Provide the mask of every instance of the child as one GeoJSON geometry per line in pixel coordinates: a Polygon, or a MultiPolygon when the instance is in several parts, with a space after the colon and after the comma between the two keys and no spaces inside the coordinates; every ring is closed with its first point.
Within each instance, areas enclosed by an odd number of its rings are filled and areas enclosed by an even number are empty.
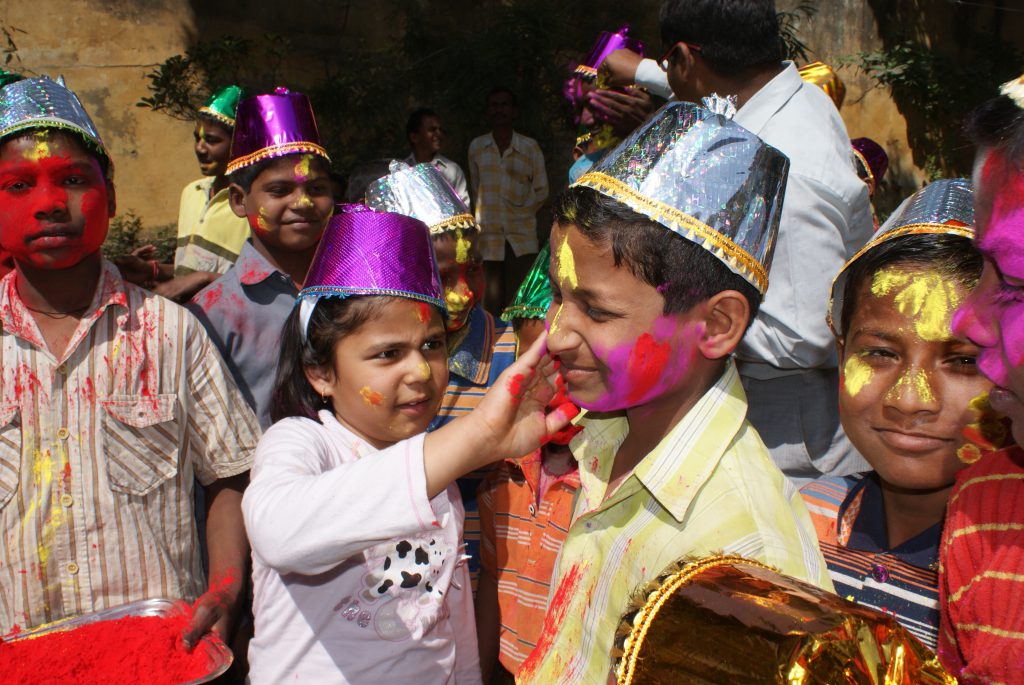
{"type": "Polygon", "coordinates": [[[550,384],[535,369],[541,357],[540,344],[509,370],[470,416],[423,436],[441,402],[447,374],[441,289],[426,226],[413,218],[350,204],[332,219],[295,310],[286,322],[275,394],[274,423],[259,444],[251,482],[242,507],[253,548],[256,634],[250,649],[251,683],[445,682],[480,683],[470,588],[460,541],[462,510],[454,478],[490,460],[524,452],[539,445],[543,436],[565,424],[564,410],[545,417],[544,405],[551,396],[550,384]]]}
{"type": "MultiPolygon", "coordinates": [[[[448,312],[447,337],[449,380],[440,409],[429,430],[435,430],[456,417],[469,414],[500,375],[515,359],[515,335],[512,326],[496,320],[481,304],[484,287],[483,259],[477,245],[479,230],[473,216],[436,169],[428,165],[409,166],[397,161],[392,163],[388,175],[370,184],[366,194],[368,207],[401,213],[422,220],[430,229],[448,312]]],[[[483,478],[495,460],[491,458],[480,471],[464,475],[458,482],[466,513],[465,535],[471,578],[475,589],[480,569],[480,530],[476,493],[483,478]]]]}
{"type": "MultiPolygon", "coordinates": [[[[771,460],[764,444],[746,421],[746,400],[731,355],[742,337],[764,292],[788,165],[787,158],[726,117],[691,103],[671,102],[603,159],[558,200],[553,228],[548,349],[558,363],[572,402],[595,412],[616,412],[585,417],[571,447],[580,467],[581,489],[573,521],[560,555],[550,607],[539,642],[516,676],[521,683],[598,683],[609,679],[614,633],[633,592],[678,558],[723,552],[740,554],[769,564],[789,575],[832,588],[801,498],[771,460]]],[[[728,103],[717,99],[709,104],[724,112],[728,103]]]]}
{"type": "Polygon", "coordinates": [[[234,268],[197,295],[191,306],[222,353],[239,386],[265,430],[270,424],[270,404],[281,329],[293,305],[333,207],[327,152],[321,146],[311,105],[305,96],[279,87],[275,92],[243,100],[238,104],[237,123],[228,167],[230,204],[235,215],[247,218],[253,236],[243,247],[234,268]]]}
{"type": "Polygon", "coordinates": [[[970,185],[965,179],[935,181],[913,195],[893,214],[878,236],[845,265],[833,283],[830,323],[836,331],[838,356],[841,364],[839,403],[844,430],[873,470],[860,476],[823,478],[802,487],[837,594],[891,614],[934,651],[939,627],[938,556],[944,513],[955,475],[977,448],[960,436],[969,423],[981,424],[969,407],[992,386],[976,368],[977,346],[953,335],[950,322],[953,312],[977,281],[982,260],[969,241],[974,229],[970,185]]]}
{"type": "MultiPolygon", "coordinates": [[[[579,428],[571,427],[552,438],[547,444],[525,457],[507,460],[489,473],[481,485],[477,497],[480,512],[482,565],[476,605],[477,628],[484,682],[492,682],[492,672],[498,682],[510,682],[524,659],[536,645],[544,620],[554,564],[569,526],[574,496],[579,487],[578,466],[566,445],[579,428]]],[[[551,289],[548,277],[550,250],[546,244],[512,303],[502,314],[503,319],[512,321],[517,333],[518,351],[526,351],[544,331],[543,324],[551,299],[551,289]]]]}
{"type": "MultiPolygon", "coordinates": [[[[942,542],[940,573],[942,609],[939,655],[944,665],[963,683],[1020,682],[1021,656],[1024,651],[1024,550],[1024,452],[1017,444],[984,456],[960,473],[950,498],[942,542]]],[[[991,406],[1012,420],[1012,434],[1018,445],[1024,444],[1024,298],[1021,287],[1024,282],[1024,234],[1021,217],[1024,212],[1024,76],[1002,86],[1001,96],[983,104],[968,119],[966,130],[977,146],[974,177],[976,221],[976,246],[985,259],[979,284],[954,317],[953,331],[979,346],[978,367],[995,385],[990,394],[991,406]]]]}
{"type": "Polygon", "coordinates": [[[116,268],[99,253],[115,206],[110,158],[94,126],[75,95],[49,78],[32,78],[0,89],[0,245],[14,255],[17,268],[0,282],[0,535],[0,634],[151,597],[199,599],[186,642],[193,642],[210,629],[227,639],[239,596],[248,553],[239,504],[258,435],[258,426],[202,327],[181,307],[123,281],[116,268]],[[193,484],[197,480],[208,489],[209,584],[203,576],[193,509],[193,484]]]}

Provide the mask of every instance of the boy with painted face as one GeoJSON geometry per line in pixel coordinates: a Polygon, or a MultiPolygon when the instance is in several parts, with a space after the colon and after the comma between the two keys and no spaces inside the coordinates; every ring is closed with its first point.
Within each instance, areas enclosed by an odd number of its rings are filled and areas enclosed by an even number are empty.
{"type": "MultiPolygon", "coordinates": [[[[951,495],[941,547],[941,580],[942,622],[938,656],[961,683],[1020,682],[1024,640],[1024,452],[1016,445],[983,456],[978,462],[960,472],[951,495]]],[[[1018,445],[1024,444],[1024,210],[1024,76],[1002,86],[1001,96],[982,105],[968,119],[966,130],[978,147],[974,170],[976,232],[975,243],[985,261],[978,286],[954,316],[953,331],[979,345],[978,367],[995,385],[989,395],[991,406],[1011,420],[1012,434],[1018,445]]]]}
{"type": "Polygon", "coordinates": [[[934,181],[906,201],[890,218],[878,236],[845,265],[833,283],[829,322],[835,331],[841,368],[839,402],[843,428],[873,470],[858,476],[822,478],[802,487],[837,594],[872,608],[887,610],[933,651],[936,647],[939,625],[938,555],[945,509],[957,472],[1005,435],[1005,428],[981,408],[991,383],[976,370],[977,346],[951,332],[951,316],[978,280],[982,260],[970,242],[974,226],[970,183],[964,179],[934,181]]]}
{"type": "Polygon", "coordinates": [[[244,99],[239,103],[228,171],[230,204],[235,215],[246,218],[252,233],[233,268],[197,295],[190,306],[207,328],[247,400],[254,409],[263,429],[269,426],[273,384],[282,326],[290,313],[334,206],[329,175],[329,157],[321,145],[312,107],[305,95],[279,87],[275,92],[244,99]]]}
{"type": "MultiPolygon", "coordinates": [[[[411,167],[401,162],[393,161],[388,175],[371,183],[366,192],[366,204],[375,210],[400,213],[423,221],[430,229],[448,314],[446,323],[449,378],[442,404],[429,429],[433,431],[474,409],[502,372],[515,361],[515,335],[512,326],[493,317],[482,305],[484,286],[483,259],[477,244],[479,229],[473,216],[454,190],[431,164],[422,164],[411,167]]],[[[475,589],[480,567],[480,526],[476,494],[481,481],[491,467],[487,466],[461,477],[457,482],[466,512],[464,533],[472,581],[475,589]]]]}
{"type": "Polygon", "coordinates": [[[548,350],[558,362],[572,401],[590,412],[579,423],[585,430],[569,444],[580,466],[581,492],[555,575],[551,604],[539,642],[516,676],[521,683],[596,683],[609,678],[614,634],[632,594],[672,562],[685,557],[734,552],[769,564],[790,575],[831,588],[807,512],[797,492],[773,463],[764,444],[745,419],[748,405],[731,356],[753,317],[765,288],[788,167],[787,158],[729,119],[731,104],[718,98],[707,101],[715,111],[690,103],[669,103],[564,193],[556,204],[550,273],[554,297],[548,313],[548,350]]]}
{"type": "Polygon", "coordinates": [[[100,252],[115,205],[111,161],[92,122],[75,95],[49,78],[34,78],[0,89],[0,244],[14,255],[17,268],[0,282],[0,528],[5,543],[0,549],[0,634],[155,596],[198,600],[186,642],[193,642],[210,629],[224,639],[229,635],[249,554],[239,504],[258,435],[257,424],[202,327],[181,307],[125,282],[100,252]],[[193,510],[193,486],[197,480],[208,489],[209,586],[204,577],[193,510]]]}

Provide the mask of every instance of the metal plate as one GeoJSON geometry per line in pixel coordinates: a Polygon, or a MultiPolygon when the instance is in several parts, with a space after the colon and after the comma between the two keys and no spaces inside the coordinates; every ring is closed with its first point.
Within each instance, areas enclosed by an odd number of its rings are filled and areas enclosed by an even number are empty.
{"type": "MultiPolygon", "coordinates": [[[[43,625],[31,630],[3,637],[6,642],[12,642],[36,638],[50,633],[75,629],[81,626],[101,621],[115,620],[127,617],[144,617],[167,616],[188,607],[183,601],[163,598],[156,598],[138,601],[43,625]]],[[[196,647],[206,650],[214,666],[213,670],[202,678],[185,683],[181,685],[197,685],[208,682],[218,677],[228,670],[233,660],[233,654],[220,639],[207,634],[196,647]]]]}

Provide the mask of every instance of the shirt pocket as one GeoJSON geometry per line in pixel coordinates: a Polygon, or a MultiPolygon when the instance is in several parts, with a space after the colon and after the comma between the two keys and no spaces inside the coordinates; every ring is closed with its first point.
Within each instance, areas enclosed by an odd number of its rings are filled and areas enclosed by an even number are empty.
{"type": "Polygon", "coordinates": [[[513,155],[504,161],[503,168],[507,179],[505,199],[509,205],[519,207],[527,205],[532,195],[532,181],[531,170],[525,159],[518,155],[513,155]]]}
{"type": "Polygon", "coordinates": [[[22,446],[22,433],[19,407],[15,404],[6,405],[0,405],[0,510],[7,505],[19,487],[22,446]]]}
{"type": "Polygon", "coordinates": [[[101,402],[105,411],[102,419],[105,441],[105,457],[111,490],[137,496],[146,496],[177,473],[179,449],[179,422],[177,418],[177,396],[172,393],[153,396],[127,395],[113,396],[101,402]]]}

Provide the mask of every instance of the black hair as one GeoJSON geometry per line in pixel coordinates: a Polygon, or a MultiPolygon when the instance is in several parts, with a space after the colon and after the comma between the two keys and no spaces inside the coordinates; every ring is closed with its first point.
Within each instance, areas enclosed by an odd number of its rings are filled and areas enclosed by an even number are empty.
{"type": "Polygon", "coordinates": [[[300,319],[300,306],[298,301],[286,320],[281,334],[281,349],[272,397],[271,418],[273,422],[289,417],[305,417],[319,421],[317,411],[326,405],[306,378],[305,368],[333,364],[335,347],[340,338],[355,332],[393,298],[376,296],[355,296],[345,298],[327,297],[318,300],[309,320],[308,337],[304,339],[300,319]]]}
{"type": "Polygon", "coordinates": [[[636,278],[658,289],[665,298],[663,314],[681,314],[722,291],[733,290],[743,294],[750,307],[750,323],[757,313],[762,297],[758,290],[703,247],[671,231],[613,199],[590,188],[577,186],[568,188],[555,200],[555,220],[560,226],[575,225],[586,239],[596,245],[611,245],[615,266],[625,265],[636,278]]]}
{"type": "MultiPolygon", "coordinates": [[[[254,182],[259,175],[275,162],[283,157],[273,157],[264,159],[230,173],[227,176],[229,183],[238,185],[243,189],[245,193],[249,193],[254,182]]],[[[330,173],[329,163],[319,155],[313,155],[316,162],[324,171],[330,173]]]]}
{"type": "Polygon", "coordinates": [[[754,68],[777,64],[783,60],[785,55],[784,44],[780,34],[774,0],[665,0],[660,9],[659,18],[662,41],[666,47],[682,41],[701,47],[700,55],[712,70],[724,76],[735,76],[754,68]]]}
{"type": "Polygon", "coordinates": [[[936,269],[946,276],[956,280],[969,290],[977,284],[983,265],[983,259],[970,238],[951,234],[922,233],[909,235],[893,239],[876,246],[857,259],[849,268],[843,294],[840,337],[845,340],[850,324],[858,305],[858,294],[864,282],[885,267],[896,265],[936,269]]]}
{"type": "Polygon", "coordinates": [[[511,98],[513,106],[518,106],[518,99],[516,94],[510,88],[503,86],[495,86],[489,90],[485,97],[485,104],[490,102],[491,98],[495,95],[500,94],[507,94],[511,98]]]}
{"type": "Polygon", "coordinates": [[[17,138],[33,136],[42,131],[50,135],[60,134],[80,146],[83,151],[98,162],[104,179],[109,184],[113,184],[113,169],[111,161],[106,155],[100,152],[95,143],[87,139],[82,135],[65,128],[43,126],[43,127],[23,129],[0,139],[0,145],[17,138]]]}
{"type": "Polygon", "coordinates": [[[1020,166],[1024,159],[1024,109],[1018,105],[1007,95],[1002,95],[985,102],[970,113],[965,121],[964,130],[970,140],[978,147],[1001,149],[1020,166]]]}
{"type": "Polygon", "coordinates": [[[439,118],[439,116],[433,109],[422,107],[411,112],[408,118],[406,126],[406,131],[407,139],[411,139],[411,135],[419,132],[422,127],[424,120],[428,117],[435,117],[439,118]]]}

